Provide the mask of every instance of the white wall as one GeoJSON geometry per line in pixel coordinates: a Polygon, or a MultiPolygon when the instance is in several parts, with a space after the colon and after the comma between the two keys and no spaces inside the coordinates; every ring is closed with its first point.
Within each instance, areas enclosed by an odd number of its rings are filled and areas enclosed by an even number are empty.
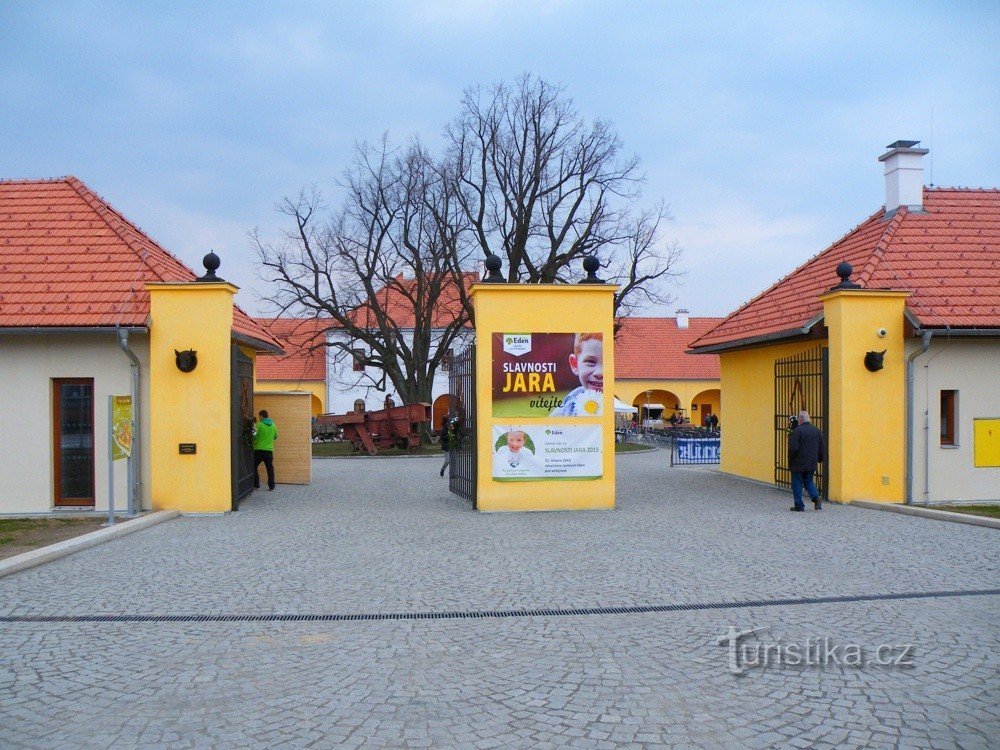
{"type": "MultiPolygon", "coordinates": [[[[0,513],[35,513],[52,511],[54,504],[54,467],[52,378],[94,378],[94,390],[96,510],[108,510],[108,432],[107,395],[129,395],[131,388],[131,372],[129,362],[114,332],[76,334],[0,334],[0,432],[3,436],[4,452],[0,485],[0,513]]],[[[129,346],[139,359],[143,377],[141,398],[143,404],[148,404],[148,339],[146,335],[130,334],[129,346]]],[[[115,463],[115,508],[123,510],[127,507],[126,460],[115,463]]],[[[143,507],[148,508],[148,474],[149,462],[148,419],[141,424],[141,436],[144,495],[143,507]]]]}
{"type": "MultiPolygon", "coordinates": [[[[377,368],[367,368],[365,373],[353,372],[353,358],[332,347],[327,350],[327,412],[339,414],[353,411],[355,399],[364,399],[367,410],[383,409],[386,393],[391,393],[397,405],[401,403],[401,398],[390,380],[386,380],[385,389],[378,389],[376,381],[381,378],[381,370],[377,368]]],[[[435,374],[431,402],[439,396],[449,393],[448,372],[440,369],[435,374]]],[[[456,356],[474,341],[474,331],[470,331],[461,333],[452,348],[453,352],[456,356]]],[[[330,342],[336,339],[348,340],[344,334],[335,331],[328,334],[330,342]]],[[[412,331],[404,331],[404,335],[412,335],[412,331]]]]}
{"type": "MultiPolygon", "coordinates": [[[[913,467],[913,503],[955,501],[1000,500],[1000,468],[976,468],[973,459],[973,419],[978,418],[1000,418],[1000,339],[947,338],[934,336],[928,351],[915,360],[914,414],[911,422],[914,434],[913,467]],[[956,424],[957,446],[940,446],[940,390],[958,390],[956,424]]],[[[907,356],[921,347],[915,343],[907,342],[907,356]]]]}

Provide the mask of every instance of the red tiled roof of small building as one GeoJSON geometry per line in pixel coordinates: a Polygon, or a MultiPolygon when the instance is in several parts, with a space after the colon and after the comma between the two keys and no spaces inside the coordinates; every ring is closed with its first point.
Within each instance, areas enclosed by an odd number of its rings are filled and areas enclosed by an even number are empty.
{"type": "Polygon", "coordinates": [[[1000,189],[924,188],[923,212],[910,211],[902,206],[888,220],[882,208],[851,232],[740,308],[692,344],[692,348],[727,347],[800,334],[822,317],[823,307],[818,297],[838,283],[835,269],[843,260],[854,266],[852,281],[867,289],[889,289],[911,291],[905,307],[922,328],[1000,328],[1000,189]]]}
{"type": "MultiPolygon", "coordinates": [[[[0,327],[62,328],[67,327],[145,327],[149,311],[149,295],[143,285],[148,282],[178,282],[194,280],[194,273],[74,176],[50,180],[0,181],[0,327]]],[[[233,332],[269,348],[280,349],[277,342],[238,306],[234,310],[233,332]]]]}
{"type": "Polygon", "coordinates": [[[619,320],[621,326],[615,340],[615,359],[616,379],[720,379],[720,362],[717,354],[685,354],[691,343],[723,320],[717,317],[689,318],[688,328],[678,328],[675,318],[631,317],[619,320]]]}
{"type": "Polygon", "coordinates": [[[326,381],[326,362],[325,331],[336,325],[329,319],[267,318],[255,318],[259,324],[280,342],[286,354],[282,356],[260,355],[256,358],[255,370],[258,380],[306,381],[326,381]]]}
{"type": "MultiPolygon", "coordinates": [[[[391,285],[386,285],[377,292],[378,307],[394,325],[398,329],[413,328],[415,320],[413,303],[411,297],[416,298],[419,293],[415,286],[416,280],[397,276],[391,285]]],[[[432,327],[443,328],[452,324],[462,311],[462,299],[455,284],[449,278],[441,281],[441,290],[432,314],[432,327]]],[[[353,312],[355,325],[366,328],[378,328],[376,314],[366,305],[361,305],[353,312]]],[[[462,272],[462,281],[467,292],[472,284],[479,281],[479,272],[462,272]]]]}

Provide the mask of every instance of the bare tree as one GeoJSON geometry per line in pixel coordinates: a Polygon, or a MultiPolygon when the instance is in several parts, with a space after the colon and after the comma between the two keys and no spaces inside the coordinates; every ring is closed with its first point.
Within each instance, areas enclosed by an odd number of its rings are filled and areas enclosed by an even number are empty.
{"type": "Polygon", "coordinates": [[[439,173],[444,181],[453,183],[469,240],[484,257],[495,253],[505,260],[508,283],[553,283],[578,280],[583,256],[597,255],[608,281],[622,285],[616,299],[616,314],[629,313],[645,303],[665,303],[670,299],[662,283],[672,276],[680,250],[676,244],[661,248],[659,229],[669,216],[662,203],[654,211],[632,216],[630,206],[639,198],[643,178],[637,156],[623,157],[621,140],[608,121],[601,119],[587,124],[561,88],[525,74],[511,86],[501,83],[488,90],[470,89],[464,97],[461,114],[446,128],[447,156],[439,173]]]}
{"type": "Polygon", "coordinates": [[[294,200],[285,198],[278,210],[295,224],[277,242],[266,241],[257,231],[252,236],[266,280],[273,282],[276,292],[269,300],[282,314],[331,319],[331,329],[340,332],[328,340],[337,361],[350,362],[363,350],[368,386],[384,390],[387,379],[405,403],[431,400],[433,376],[470,320],[458,290],[465,282],[454,264],[464,261],[453,227],[461,220],[451,187],[443,180],[419,142],[395,152],[384,138],[378,147],[362,146],[343,184],[346,195],[341,209],[325,224],[319,216],[324,208],[317,190],[304,191],[294,200]]]}
{"type": "Polygon", "coordinates": [[[620,286],[615,303],[615,315],[631,314],[646,305],[670,301],[663,283],[675,276],[680,247],[663,243],[659,231],[670,215],[662,201],[649,211],[634,213],[643,180],[637,157],[622,157],[622,142],[608,120],[585,123],[562,88],[524,75],[511,86],[500,83],[489,90],[473,89],[466,92],[460,115],[447,127],[445,156],[437,161],[416,141],[402,150],[391,149],[386,138],[375,146],[362,145],[342,185],[346,197],[328,221],[320,217],[326,209],[315,189],[283,201],[278,208],[294,225],[275,243],[253,235],[265,278],[278,290],[270,300],[281,314],[329,319],[341,335],[329,338],[337,359],[349,361],[360,347],[372,372],[368,385],[384,390],[387,379],[405,401],[430,401],[434,375],[473,317],[466,275],[477,259],[495,254],[505,258],[509,283],[562,283],[580,280],[582,258],[590,254],[599,258],[605,279],[620,286]]]}

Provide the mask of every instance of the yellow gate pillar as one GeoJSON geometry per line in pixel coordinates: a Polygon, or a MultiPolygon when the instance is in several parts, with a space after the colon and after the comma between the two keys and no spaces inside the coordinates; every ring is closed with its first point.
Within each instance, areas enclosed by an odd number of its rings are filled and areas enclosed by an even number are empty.
{"type": "Polygon", "coordinates": [[[614,508],[615,503],[613,298],[617,287],[609,285],[523,285],[479,283],[472,286],[476,331],[477,509],[484,511],[522,511],[614,508]]]}
{"type": "Polygon", "coordinates": [[[151,496],[153,510],[172,509],[194,513],[217,513],[232,510],[231,427],[231,347],[235,285],[221,282],[166,282],[145,284],[150,296],[150,374],[151,496]],[[194,350],[198,362],[193,370],[185,372],[180,369],[175,351],[194,350]]]}
{"type": "MultiPolygon", "coordinates": [[[[905,498],[905,393],[904,318],[906,291],[854,289],[837,289],[821,296],[829,344],[829,399],[828,496],[837,501],[868,500],[887,502],[903,502],[905,498]],[[872,371],[865,365],[868,352],[881,356],[882,368],[872,371]]],[[[869,357],[869,364],[875,367],[879,356],[869,357]]]]}

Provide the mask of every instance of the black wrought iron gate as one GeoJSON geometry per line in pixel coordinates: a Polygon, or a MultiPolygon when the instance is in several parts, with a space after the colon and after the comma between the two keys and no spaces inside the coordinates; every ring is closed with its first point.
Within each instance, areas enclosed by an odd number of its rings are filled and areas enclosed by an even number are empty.
{"type": "Polygon", "coordinates": [[[241,500],[249,495],[253,489],[253,455],[252,432],[254,420],[253,403],[253,361],[234,345],[231,352],[231,418],[232,472],[232,510],[237,511],[241,500]]]}
{"type": "Polygon", "coordinates": [[[458,427],[455,431],[455,438],[450,446],[449,477],[449,488],[451,492],[470,500],[475,508],[476,504],[477,469],[476,428],[475,418],[476,410],[475,347],[472,346],[452,359],[449,371],[449,408],[446,420],[454,415],[458,417],[458,427]]]}
{"type": "Polygon", "coordinates": [[[775,394],[774,435],[775,461],[774,478],[775,485],[791,489],[791,473],[789,468],[788,441],[792,418],[801,410],[807,411],[813,424],[823,433],[824,443],[827,447],[826,462],[819,465],[816,478],[816,484],[822,497],[826,498],[829,454],[828,425],[829,400],[828,381],[829,361],[828,348],[822,345],[798,354],[775,360],[774,371],[775,394]]]}

